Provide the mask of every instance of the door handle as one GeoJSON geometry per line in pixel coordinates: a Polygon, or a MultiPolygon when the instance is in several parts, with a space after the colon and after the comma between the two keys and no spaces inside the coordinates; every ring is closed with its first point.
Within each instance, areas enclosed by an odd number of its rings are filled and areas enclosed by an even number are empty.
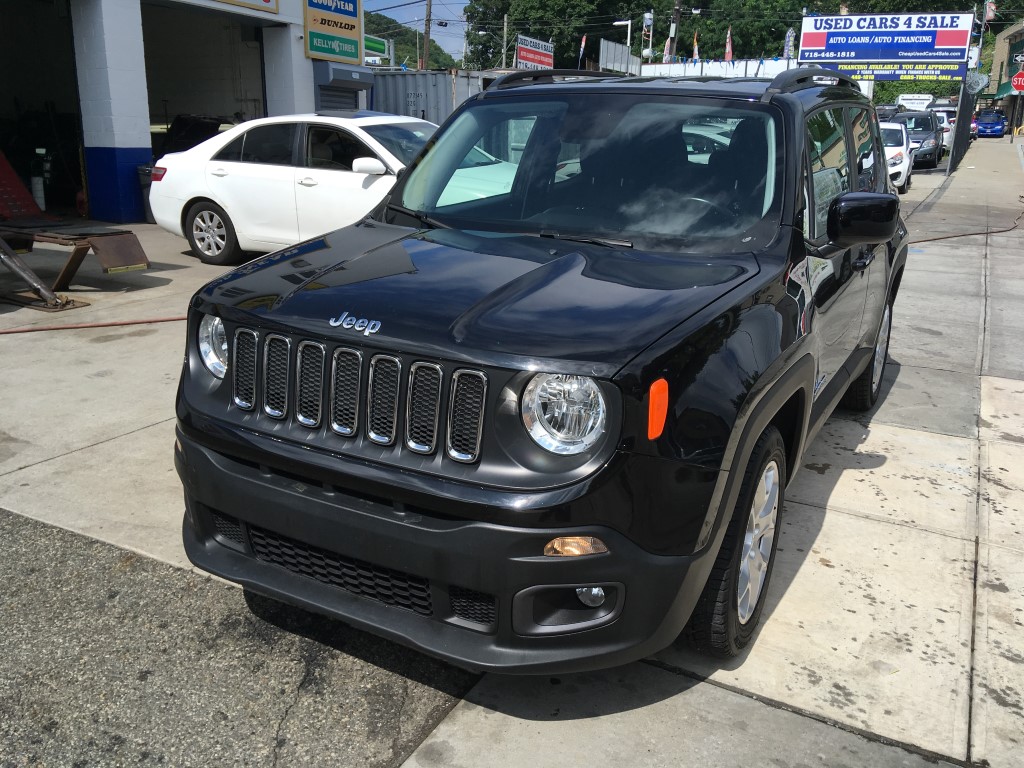
{"type": "Polygon", "coordinates": [[[297,183],[304,186],[309,187],[315,186],[319,183],[317,181],[311,178],[307,177],[298,181],[297,183]]]}
{"type": "Polygon", "coordinates": [[[219,177],[223,177],[228,175],[228,172],[222,169],[215,169],[217,170],[211,171],[211,175],[219,177]]]}
{"type": "Polygon", "coordinates": [[[852,266],[855,271],[860,271],[866,269],[875,258],[875,249],[873,249],[862,251],[857,259],[853,261],[852,266]]]}

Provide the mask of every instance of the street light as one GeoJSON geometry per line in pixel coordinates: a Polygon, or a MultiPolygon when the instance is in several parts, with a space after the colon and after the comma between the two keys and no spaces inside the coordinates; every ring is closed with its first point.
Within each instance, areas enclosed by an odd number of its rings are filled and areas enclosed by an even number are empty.
{"type": "Polygon", "coordinates": [[[627,26],[627,39],[626,43],[627,49],[627,73],[631,75],[632,74],[631,69],[631,32],[632,20],[617,20],[612,23],[613,26],[627,26]]]}

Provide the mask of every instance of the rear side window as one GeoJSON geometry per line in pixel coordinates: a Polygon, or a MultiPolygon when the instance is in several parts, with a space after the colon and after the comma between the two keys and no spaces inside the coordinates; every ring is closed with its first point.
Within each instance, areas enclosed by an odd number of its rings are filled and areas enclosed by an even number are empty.
{"type": "Polygon", "coordinates": [[[840,195],[850,190],[848,153],[845,135],[844,111],[841,107],[817,112],[808,119],[808,149],[811,172],[810,192],[809,235],[813,241],[826,236],[828,211],[831,202],[840,195]]]}
{"type": "Polygon", "coordinates": [[[255,127],[230,143],[215,156],[213,160],[256,163],[276,165],[291,165],[296,128],[296,124],[269,124],[255,127]]]}

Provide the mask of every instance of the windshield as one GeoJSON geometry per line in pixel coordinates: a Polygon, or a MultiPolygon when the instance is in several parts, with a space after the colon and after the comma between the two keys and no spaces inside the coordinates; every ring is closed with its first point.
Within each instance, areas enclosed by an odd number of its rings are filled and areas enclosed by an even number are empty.
{"type": "Polygon", "coordinates": [[[886,147],[902,147],[904,143],[903,131],[897,128],[882,128],[881,132],[883,143],[886,147]]]}
{"type": "Polygon", "coordinates": [[[895,119],[906,124],[909,131],[934,131],[934,124],[931,116],[915,116],[907,117],[897,116],[895,119]]]}
{"type": "Polygon", "coordinates": [[[627,95],[602,92],[482,99],[471,103],[447,127],[404,180],[392,203],[439,227],[598,238],[624,243],[661,241],[712,242],[728,236],[742,239],[742,250],[753,249],[751,232],[755,227],[777,232],[781,199],[781,139],[776,112],[771,108],[725,101],[647,94],[627,95]]]}
{"type": "Polygon", "coordinates": [[[1001,121],[1002,117],[998,114],[993,112],[983,112],[977,117],[978,121],[983,122],[994,122],[1001,121]]]}
{"type": "Polygon", "coordinates": [[[437,129],[434,124],[424,121],[410,121],[408,122],[362,126],[364,131],[381,144],[404,165],[408,165],[437,129]]]}

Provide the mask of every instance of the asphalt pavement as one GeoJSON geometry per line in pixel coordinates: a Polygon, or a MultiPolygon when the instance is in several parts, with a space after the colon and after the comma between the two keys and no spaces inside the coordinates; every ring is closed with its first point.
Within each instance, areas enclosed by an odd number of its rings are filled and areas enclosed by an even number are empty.
{"type": "MultiPolygon", "coordinates": [[[[740,659],[721,665],[674,647],[646,661],[601,673],[530,679],[474,675],[335,622],[256,597],[189,568],[180,545],[181,489],[172,466],[173,400],[184,341],[182,320],[190,293],[220,272],[189,257],[184,241],[147,224],[134,227],[153,265],[147,272],[104,275],[88,256],[70,293],[91,306],[54,315],[0,304],[0,331],[31,331],[0,335],[0,542],[0,765],[562,766],[573,765],[829,766],[1018,765],[1024,726],[1024,413],[1024,265],[1024,228],[1011,228],[1024,208],[1024,152],[1007,140],[978,140],[954,174],[918,171],[903,204],[914,242],[896,308],[884,397],[871,415],[837,412],[817,438],[788,494],[775,573],[759,637],[740,659]]],[[[49,246],[27,258],[42,276],[55,277],[67,251],[49,246]]],[[[22,288],[0,273],[0,291],[22,288]]]]}

